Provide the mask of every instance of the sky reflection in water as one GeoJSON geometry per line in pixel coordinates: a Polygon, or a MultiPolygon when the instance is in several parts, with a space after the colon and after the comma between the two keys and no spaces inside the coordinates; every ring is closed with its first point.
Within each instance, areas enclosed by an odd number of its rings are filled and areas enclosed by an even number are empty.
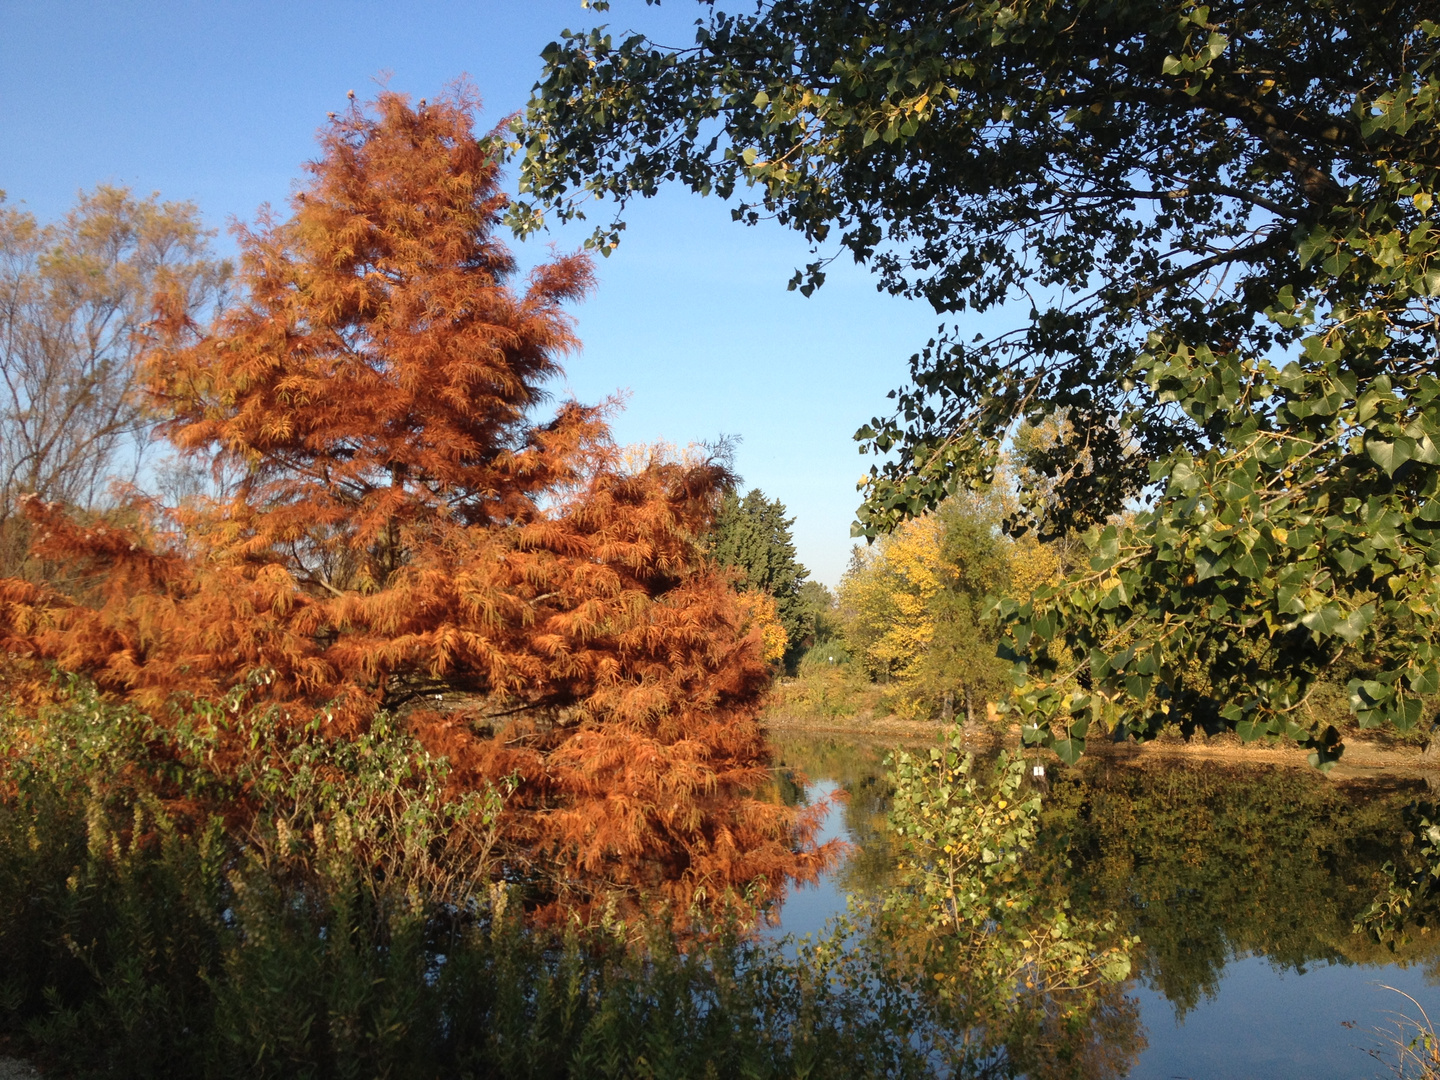
{"type": "Polygon", "coordinates": [[[1131,1074],[1136,1080],[1183,1078],[1206,1080],[1248,1080],[1253,1077],[1334,1080],[1389,1075],[1367,1051],[1380,1048],[1397,1012],[1416,1012],[1410,1002],[1379,985],[1383,983],[1407,992],[1430,1010],[1440,1005],[1440,995],[1421,967],[1320,964],[1306,967],[1304,974],[1279,970],[1263,956],[1233,959],[1224,970],[1218,993],[1177,1022],[1170,1002],[1160,993],[1143,986],[1131,991],[1139,1000],[1149,1043],[1131,1074]]]}

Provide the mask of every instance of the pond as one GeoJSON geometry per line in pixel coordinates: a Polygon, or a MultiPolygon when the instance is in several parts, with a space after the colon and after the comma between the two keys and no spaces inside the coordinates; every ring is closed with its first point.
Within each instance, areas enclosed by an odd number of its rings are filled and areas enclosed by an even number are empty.
{"type": "MultiPolygon", "coordinates": [[[[1381,777],[1336,782],[1303,768],[1147,759],[1143,765],[1096,761],[1046,777],[1044,835],[1064,849],[1064,886],[1074,912],[1112,911],[1140,941],[1112,1037],[1112,1052],[1095,1054],[1086,1078],[1316,1078],[1393,1077],[1394,1042],[1402,1017],[1420,1013],[1402,991],[1440,1022],[1440,932],[1417,932],[1393,950],[1354,930],[1354,921],[1385,885],[1385,863],[1397,860],[1409,838],[1405,810],[1432,796],[1424,778],[1381,777]]],[[[782,762],[805,780],[803,798],[813,802],[843,792],[826,817],[823,834],[854,844],[846,861],[815,885],[791,893],[774,934],[814,935],[845,908],[848,894],[878,894],[894,867],[885,820],[889,796],[882,762],[888,748],[821,739],[781,742],[782,762]]]]}

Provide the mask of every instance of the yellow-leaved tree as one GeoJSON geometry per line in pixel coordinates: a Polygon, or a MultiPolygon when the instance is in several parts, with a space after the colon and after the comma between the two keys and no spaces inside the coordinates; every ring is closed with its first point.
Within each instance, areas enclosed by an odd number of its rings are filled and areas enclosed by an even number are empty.
{"type": "Polygon", "coordinates": [[[931,515],[911,521],[867,550],[857,550],[840,588],[840,604],[848,649],[869,676],[889,686],[889,706],[904,714],[949,718],[962,710],[968,721],[984,714],[986,703],[1001,700],[1007,689],[1006,669],[996,656],[999,637],[992,606],[1002,596],[1026,595],[1056,579],[1059,565],[1057,553],[1028,536],[1015,543],[1001,534],[1000,524],[1008,508],[1006,491],[998,486],[983,495],[953,498],[931,515]]]}
{"type": "Polygon", "coordinates": [[[872,677],[886,682],[914,677],[935,633],[934,599],[942,589],[942,524],[936,515],[912,520],[867,549],[856,548],[850,565],[839,587],[839,604],[846,628],[846,641],[855,657],[872,677]]]}

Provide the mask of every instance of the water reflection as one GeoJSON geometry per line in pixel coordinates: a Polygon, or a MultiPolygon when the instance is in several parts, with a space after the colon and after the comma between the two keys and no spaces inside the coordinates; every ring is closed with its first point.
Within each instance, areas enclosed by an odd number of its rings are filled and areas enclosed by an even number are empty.
{"type": "MultiPolygon", "coordinates": [[[[1418,932],[1392,950],[1353,928],[1356,918],[1386,885],[1386,863],[1407,866],[1416,858],[1404,813],[1428,793],[1422,780],[1334,782],[1307,770],[1181,762],[1134,765],[1094,761],[1052,777],[1033,884],[1080,919],[1116,914],[1141,943],[1133,952],[1135,976],[1104,999],[1058,1060],[1021,1062],[1013,1037],[998,1075],[1147,1076],[1372,1076],[1378,1067],[1368,1053],[1393,1012],[1409,1003],[1377,986],[1382,981],[1440,1007],[1434,981],[1440,970],[1440,934],[1418,932]]],[[[813,932],[852,895],[880,896],[894,883],[895,851],[885,823],[889,797],[882,764],[887,748],[822,740],[781,744],[784,762],[810,778],[816,795],[840,788],[849,796],[829,825],[858,846],[852,858],[828,880],[791,900],[782,913],[782,931],[813,932]]]]}

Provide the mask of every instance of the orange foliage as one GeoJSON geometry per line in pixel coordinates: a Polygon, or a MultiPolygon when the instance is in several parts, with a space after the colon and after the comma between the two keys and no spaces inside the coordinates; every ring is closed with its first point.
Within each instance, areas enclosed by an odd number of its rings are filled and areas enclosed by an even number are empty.
{"type": "Polygon", "coordinates": [[[60,508],[31,502],[36,554],[74,567],[82,584],[65,596],[15,580],[0,582],[0,651],[90,675],[105,692],[158,711],[189,694],[214,699],[262,671],[249,694],[304,723],[319,712],[333,731],[356,730],[380,707],[401,710],[425,746],[451,760],[455,783],[466,788],[516,778],[503,823],[510,866],[525,871],[554,911],[648,897],[680,911],[750,894],[771,897],[790,880],[811,878],[831,854],[810,844],[811,820],[753,795],[769,778],[769,759],[757,718],[769,680],[760,625],[697,546],[729,478],[721,466],[652,456],[640,465],[623,463],[599,409],[567,401],[544,423],[533,419],[574,333],[562,306],[591,288],[591,264],[581,255],[551,260],[514,288],[515,260],[492,233],[504,204],[488,140],[471,134],[477,104],[463,87],[419,109],[394,92],[331,121],[290,218],[241,230],[243,299],[207,330],[185,322],[179,304],[162,304],[143,372],[172,443],[244,476],[229,496],[166,513],[148,506],[140,528],[81,527],[60,508]]]}

